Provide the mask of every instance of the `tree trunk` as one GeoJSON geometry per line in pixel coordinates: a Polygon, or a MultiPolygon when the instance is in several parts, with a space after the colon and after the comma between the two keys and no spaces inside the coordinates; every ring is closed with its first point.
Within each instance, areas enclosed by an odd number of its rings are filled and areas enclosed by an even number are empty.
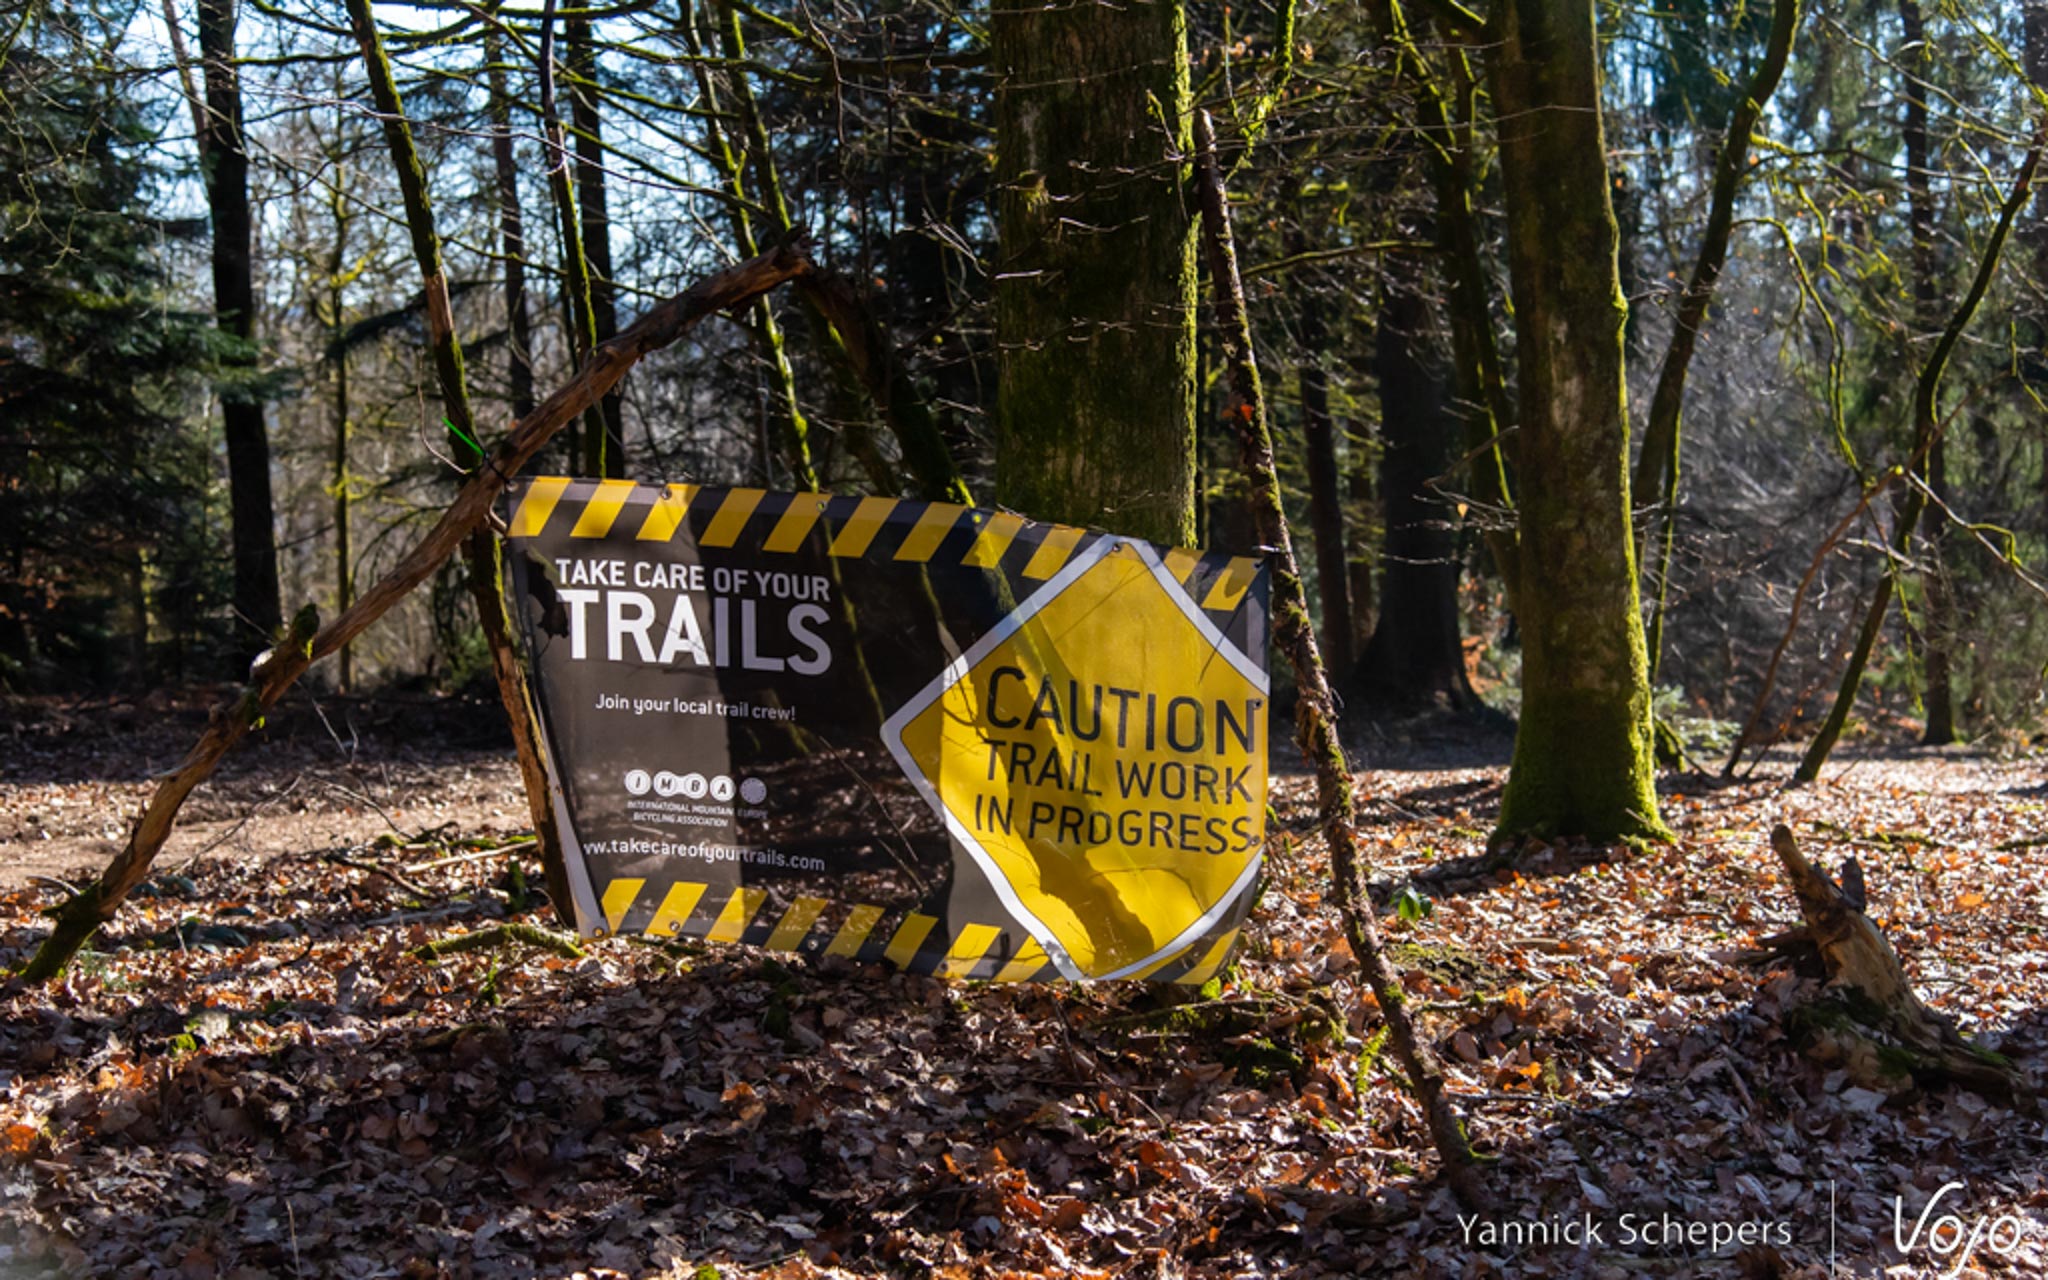
{"type": "Polygon", "coordinates": [[[1417,124],[1431,142],[1424,150],[1434,189],[1436,238],[1443,251],[1456,409],[1464,422],[1464,447],[1469,456],[1469,491],[1479,506],[1483,536],[1512,608],[1519,574],[1516,531],[1505,526],[1514,506],[1508,471],[1514,437],[1507,434],[1515,419],[1493,322],[1489,275],[1481,253],[1483,237],[1474,200],[1480,184],[1473,161],[1472,122],[1477,85],[1468,53],[1461,45],[1447,44],[1443,54],[1449,72],[1440,74],[1418,44],[1400,6],[1379,0],[1369,7],[1378,37],[1395,53],[1400,71],[1414,83],[1417,124]]]}
{"type": "Polygon", "coordinates": [[[1351,456],[1346,482],[1346,493],[1353,510],[1360,514],[1360,534],[1356,550],[1347,563],[1353,621],[1350,650],[1355,654],[1363,654],[1376,627],[1378,604],[1376,584],[1377,555],[1370,547],[1369,530],[1384,523],[1379,513],[1376,458],[1378,450],[1366,424],[1354,421],[1348,434],[1351,456]]]}
{"type": "MultiPolygon", "coordinates": [[[[598,104],[598,63],[588,20],[579,18],[566,23],[567,64],[571,79],[570,103],[576,161],[575,170],[580,239],[587,264],[591,339],[595,345],[609,341],[617,333],[616,293],[611,252],[601,119],[598,104]]],[[[602,430],[586,439],[585,468],[587,475],[617,478],[625,476],[623,407],[616,391],[601,401],[602,430]]]]}
{"type": "MultiPolygon", "coordinates": [[[[249,161],[245,146],[238,68],[235,60],[236,0],[198,0],[198,34],[205,81],[206,127],[201,140],[206,192],[213,226],[212,270],[218,326],[242,347],[228,362],[232,377],[243,380],[256,374],[254,339],[255,303],[252,254],[253,219],[248,190],[249,161]]],[[[245,385],[230,384],[221,393],[230,487],[234,612],[267,643],[282,621],[278,581],[269,446],[263,406],[245,385]]]]}
{"type": "Polygon", "coordinates": [[[1518,354],[1521,514],[1516,614],[1523,641],[1522,706],[1514,756],[1495,835],[1572,833],[1598,839],[1667,837],[1655,795],[1649,686],[1630,520],[1623,340],[1626,305],[1619,288],[1616,226],[1610,205],[1593,0],[1500,0],[1500,41],[1492,53],[1518,354]]]}
{"type": "MultiPolygon", "coordinates": [[[[1899,0],[1903,106],[1902,137],[1906,159],[1906,183],[1910,233],[1913,306],[1911,328],[1914,339],[1933,332],[1939,323],[1940,284],[1935,239],[1935,208],[1930,182],[1928,87],[1924,78],[1933,66],[1919,0],[1899,0]]],[[[1954,611],[1941,555],[1943,524],[1938,521],[1927,534],[1926,569],[1922,576],[1925,602],[1923,703],[1926,717],[1922,743],[1944,746],[1956,740],[1952,690],[1950,644],[1954,627],[1954,611]]],[[[1945,441],[1937,432],[1926,444],[1925,476],[1937,497],[1946,497],[1945,441]]]]}
{"type": "Polygon", "coordinates": [[[508,330],[508,376],[510,404],[515,420],[531,412],[534,401],[531,318],[525,282],[526,252],[514,141],[510,119],[510,99],[506,85],[501,41],[494,28],[486,30],[484,46],[490,99],[489,109],[496,197],[504,266],[504,293],[508,330]]]}
{"type": "Polygon", "coordinates": [[[1352,638],[1355,625],[1352,609],[1344,511],[1340,488],[1340,467],[1329,404],[1328,372],[1324,364],[1327,340],[1322,300],[1311,288],[1301,299],[1301,343],[1303,354],[1299,375],[1304,451],[1309,484],[1309,507],[1322,609],[1323,649],[1336,680],[1347,679],[1353,664],[1352,638]]]}
{"type": "MultiPolygon", "coordinates": [[[[580,368],[596,348],[595,321],[591,303],[590,267],[582,234],[572,170],[571,150],[562,126],[556,100],[554,0],[545,0],[537,53],[545,159],[562,252],[562,275],[573,364],[580,368]]],[[[601,450],[606,428],[602,404],[594,404],[585,412],[582,432],[583,448],[579,450],[572,436],[568,452],[570,469],[585,465],[593,449],[601,450]]]]}
{"type": "MultiPolygon", "coordinates": [[[[332,465],[333,517],[335,524],[335,590],[338,612],[345,612],[353,602],[349,445],[350,437],[348,372],[348,357],[344,350],[335,354],[333,453],[332,465]]],[[[345,694],[353,689],[353,647],[345,645],[339,654],[337,668],[337,688],[345,694]]],[[[334,303],[337,318],[341,313],[340,290],[336,289],[334,303]]]]}
{"type": "Polygon", "coordinates": [[[1409,712],[1437,704],[1464,710],[1475,703],[1464,666],[1457,591],[1460,574],[1457,541],[1447,500],[1433,487],[1457,465],[1460,421],[1450,406],[1443,373],[1431,363],[1432,322],[1429,306],[1414,280],[1397,265],[1385,281],[1375,339],[1375,361],[1381,406],[1382,438],[1380,485],[1384,508],[1378,620],[1353,682],[1362,700],[1409,712]]]}
{"type": "MultiPolygon", "coordinates": [[[[337,613],[345,612],[353,602],[350,475],[349,468],[350,419],[349,354],[343,339],[347,329],[345,292],[348,234],[351,219],[345,167],[339,157],[341,119],[337,120],[336,187],[330,198],[334,241],[329,262],[328,316],[333,370],[333,407],[331,484],[335,533],[335,589],[337,613]]],[[[338,655],[337,688],[348,693],[353,687],[353,646],[344,645],[338,655]]]]}
{"type": "Polygon", "coordinates": [[[1057,6],[998,0],[990,16],[992,53],[998,76],[996,106],[999,262],[994,284],[998,372],[995,428],[999,502],[1037,519],[1106,528],[1166,545],[1186,545],[1194,539],[1195,244],[1183,169],[1190,147],[1185,16],[1179,0],[1081,0],[1057,6]]]}

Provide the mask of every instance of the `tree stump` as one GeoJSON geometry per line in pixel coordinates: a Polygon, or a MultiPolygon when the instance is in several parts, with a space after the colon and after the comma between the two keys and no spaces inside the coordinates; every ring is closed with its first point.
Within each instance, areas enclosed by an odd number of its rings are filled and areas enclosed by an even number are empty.
{"type": "Polygon", "coordinates": [[[1839,884],[1804,857],[1789,827],[1779,824],[1772,831],[1771,842],[1798,901],[1805,922],[1802,928],[1770,938],[1762,959],[1793,959],[1826,979],[1819,998],[1794,1012],[1788,1020],[1796,1043],[1815,1061],[1845,1070],[1861,1086],[1893,1094],[1913,1084],[1932,1087],[1951,1084],[2032,1108],[2032,1093],[2008,1059],[1970,1043],[1949,1020],[1926,1007],[1913,990],[1883,932],[1864,914],[1865,890],[1862,871],[1853,859],[1845,863],[1839,884]]]}

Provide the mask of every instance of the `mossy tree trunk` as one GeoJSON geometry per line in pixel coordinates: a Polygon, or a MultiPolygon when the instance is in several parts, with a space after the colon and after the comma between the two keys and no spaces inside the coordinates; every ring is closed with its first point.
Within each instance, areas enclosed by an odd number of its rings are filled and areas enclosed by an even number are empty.
{"type": "Polygon", "coordinates": [[[1185,170],[1190,148],[1185,14],[1178,0],[1081,0],[1049,6],[1030,0],[997,0],[990,15],[992,55],[998,78],[995,116],[1000,250],[994,288],[998,381],[995,413],[998,501],[1034,518],[1100,527],[1170,545],[1191,543],[1195,532],[1195,242],[1185,170]]]}
{"type": "Polygon", "coordinates": [[[248,191],[249,159],[245,144],[239,75],[235,49],[238,0],[198,0],[198,32],[204,79],[204,129],[199,142],[212,228],[211,263],[217,324],[240,344],[228,363],[231,378],[220,390],[229,478],[234,612],[240,624],[254,629],[267,644],[282,621],[275,541],[270,449],[263,406],[248,384],[257,372],[254,344],[255,298],[252,251],[254,219],[248,191]]]}
{"type": "Polygon", "coordinates": [[[1627,308],[1619,286],[1616,223],[1610,206],[1593,0],[1500,0],[1490,67],[1499,132],[1518,358],[1520,525],[1517,615],[1523,639],[1522,710],[1496,836],[1570,833],[1600,840],[1665,836],[1654,788],[1649,682],[1630,520],[1623,334],[1627,308]]]}

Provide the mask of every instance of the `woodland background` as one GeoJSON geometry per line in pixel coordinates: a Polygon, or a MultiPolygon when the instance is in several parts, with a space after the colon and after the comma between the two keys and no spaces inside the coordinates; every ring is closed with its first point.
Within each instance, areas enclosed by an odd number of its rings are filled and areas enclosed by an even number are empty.
{"type": "MultiPolygon", "coordinates": [[[[335,608],[388,565],[455,479],[399,192],[340,7],[38,3],[19,8],[5,43],[5,329],[0,680],[16,692],[136,688],[232,676],[291,607],[335,608]],[[196,138],[237,115],[248,178],[215,191],[247,223],[249,312],[215,324],[207,192],[196,138]],[[233,48],[235,76],[202,65],[233,48]]],[[[379,11],[427,171],[475,401],[491,424],[566,378],[585,322],[601,340],[656,299],[793,224],[808,228],[892,353],[886,393],[940,438],[971,495],[1059,519],[1033,498],[1063,466],[1144,469],[1193,458],[1186,534],[1221,549],[1253,549],[1213,331],[1199,312],[1138,319],[1070,289],[1028,340],[1082,353],[1132,323],[1168,340],[1116,349],[1113,372],[1147,413],[1056,398],[1110,392],[1107,375],[1030,388],[998,350],[997,283],[1024,248],[999,243],[1005,183],[987,14],[913,5],[779,11],[628,3],[556,14],[559,153],[538,117],[540,11],[423,3],[379,11]],[[1091,427],[999,467],[1005,395],[1014,409],[1091,427]],[[1164,417],[1190,440],[1161,450],[1129,423],[1164,417]],[[581,320],[571,284],[587,264],[591,315],[581,320]]],[[[1517,708],[1517,634],[1481,533],[1511,519],[1472,471],[1453,330],[1459,322],[1431,157],[1446,148],[1467,173],[1490,327],[1514,375],[1501,194],[1478,67],[1417,8],[1404,61],[1372,5],[1204,7],[1185,11],[1190,96],[1222,119],[1253,327],[1290,494],[1327,654],[1352,702],[1517,708]]],[[[2029,132],[2048,52],[2039,5],[1809,4],[1783,82],[1762,113],[1733,209],[1727,268],[1691,370],[1657,685],[1660,709],[1721,737],[1745,720],[1814,553],[1880,467],[1911,455],[1913,378],[1971,275],[2029,132]]],[[[1900,734],[1920,727],[1930,684],[1946,684],[1948,733],[2023,742],[2033,729],[2048,641],[2025,567],[2038,557],[2043,507],[2043,204],[2034,200],[1951,364],[1935,517],[1870,667],[1858,718],[1900,734]]],[[[826,489],[918,493],[919,462],[814,316],[787,301],[655,356],[604,408],[605,456],[573,432],[536,469],[788,486],[792,428],[826,489]]],[[[1628,312],[1629,404],[1639,430],[1703,230],[1721,136],[1770,34],[1769,5],[1602,7],[1602,99],[1628,312]]],[[[1756,733],[1794,737],[1824,709],[1861,600],[1885,561],[1867,519],[1822,558],[1756,733]]],[[[454,568],[314,679],[330,685],[459,687],[486,665],[454,568]]],[[[1102,130],[1048,129],[1049,161],[1091,166],[1085,147],[1130,135],[1136,150],[1100,160],[1144,183],[1175,141],[1104,93],[1102,130]]],[[[1169,254],[1151,289],[1169,297],[1193,265],[1169,254]]],[[[1099,504],[1088,522],[1132,533],[1135,521],[1099,504]]]]}
{"type": "Polygon", "coordinates": [[[14,0],[0,15],[0,960],[0,1259],[25,1274],[1160,1275],[1824,1275],[1958,1260],[1889,1233],[1955,1181],[1959,1213],[2014,1216],[2024,1239],[1985,1266],[2048,1266],[2048,932],[2039,775],[2048,491],[2048,198],[2033,190],[2048,103],[2048,5],[1939,0],[997,5],[511,0],[14,0]],[[446,523],[518,442],[561,425],[530,470],[865,493],[966,504],[1275,559],[1276,679],[1299,714],[1301,755],[1277,752],[1267,879],[1236,962],[1197,992],[961,984],[680,941],[618,938],[588,950],[541,927],[560,863],[525,741],[493,539],[446,523]],[[1788,1224],[1790,1241],[1751,1251],[1475,1248],[1458,1219],[1476,1205],[1498,1219],[1631,1211],[1788,1224]],[[619,336],[776,263],[780,273],[647,358],[564,426],[547,393],[618,366],[619,336]],[[419,539],[445,535],[421,591],[379,591],[419,539]]]}

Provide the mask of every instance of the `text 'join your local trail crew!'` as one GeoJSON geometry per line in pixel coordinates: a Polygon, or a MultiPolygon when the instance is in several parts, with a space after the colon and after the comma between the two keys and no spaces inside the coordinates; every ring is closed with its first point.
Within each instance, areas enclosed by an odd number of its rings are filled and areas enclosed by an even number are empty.
{"type": "Polygon", "coordinates": [[[1200,985],[1225,964],[1255,890],[1265,833],[1268,599],[1267,568],[1254,557],[1170,548],[948,503],[542,477],[518,483],[508,495],[509,565],[547,737],[547,758],[580,930],[686,936],[884,963],[939,976],[1003,981],[1132,977],[1200,985]]]}

